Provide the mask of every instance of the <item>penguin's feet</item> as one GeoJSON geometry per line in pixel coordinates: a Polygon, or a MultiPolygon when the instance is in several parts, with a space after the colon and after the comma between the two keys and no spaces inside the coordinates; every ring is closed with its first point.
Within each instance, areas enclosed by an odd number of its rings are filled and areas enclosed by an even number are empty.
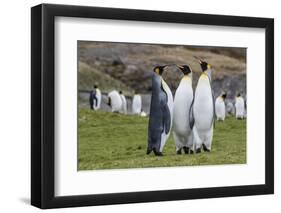
{"type": "Polygon", "coordinates": [[[196,153],[201,153],[201,148],[197,148],[196,151],[196,153]]]}
{"type": "Polygon", "coordinates": [[[183,154],[182,153],[182,149],[180,149],[175,152],[179,155],[183,154]]]}
{"type": "Polygon", "coordinates": [[[162,152],[156,150],[156,148],[153,148],[153,153],[154,151],[155,156],[163,156],[162,152]]]}
{"type": "Polygon", "coordinates": [[[185,154],[189,154],[189,149],[190,151],[189,147],[183,147],[184,152],[185,154]]]}
{"type": "Polygon", "coordinates": [[[155,156],[163,156],[162,152],[154,152],[155,156]]]}
{"type": "Polygon", "coordinates": [[[155,156],[163,156],[162,152],[156,150],[156,148],[153,148],[152,151],[154,152],[155,156]]]}
{"type": "Polygon", "coordinates": [[[152,151],[152,149],[148,148],[147,147],[147,151],[146,154],[149,155],[152,151]]]}
{"type": "Polygon", "coordinates": [[[206,144],[203,144],[203,148],[204,152],[210,152],[210,150],[204,145],[206,144]]]}

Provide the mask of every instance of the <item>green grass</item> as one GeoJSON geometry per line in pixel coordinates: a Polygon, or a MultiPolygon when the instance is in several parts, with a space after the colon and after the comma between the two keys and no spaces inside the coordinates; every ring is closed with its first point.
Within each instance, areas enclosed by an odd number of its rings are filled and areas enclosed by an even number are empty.
{"type": "Polygon", "coordinates": [[[176,155],[175,150],[174,141],[171,133],[163,152],[164,157],[155,157],[154,154],[146,155],[147,139],[147,130],[148,118],[131,115],[126,115],[104,112],[96,112],[85,109],[79,109],[79,134],[78,151],[79,153],[78,170],[107,169],[158,167],[175,166],[209,165],[220,164],[242,164],[246,163],[246,120],[237,120],[233,117],[227,117],[224,122],[216,122],[211,152],[191,155],[176,155]]]}

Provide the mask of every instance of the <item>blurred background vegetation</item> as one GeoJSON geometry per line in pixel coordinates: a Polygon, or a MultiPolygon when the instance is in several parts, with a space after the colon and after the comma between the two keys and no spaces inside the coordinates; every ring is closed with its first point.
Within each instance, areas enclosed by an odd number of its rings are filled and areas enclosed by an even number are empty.
{"type": "MultiPolygon", "coordinates": [[[[222,89],[227,91],[231,97],[235,95],[235,92],[239,90],[245,92],[246,86],[246,48],[224,47],[207,47],[149,44],[138,44],[116,43],[106,42],[78,41],[79,65],[79,90],[90,90],[95,82],[105,91],[114,89],[123,90],[129,94],[136,92],[142,94],[149,93],[151,89],[151,73],[155,65],[174,64],[188,64],[192,67],[194,74],[194,79],[193,83],[196,84],[197,79],[201,72],[200,66],[193,56],[198,56],[212,65],[213,71],[213,88],[218,94],[222,89]]],[[[163,76],[174,93],[182,75],[180,71],[175,67],[172,66],[167,69],[163,76]]]]}

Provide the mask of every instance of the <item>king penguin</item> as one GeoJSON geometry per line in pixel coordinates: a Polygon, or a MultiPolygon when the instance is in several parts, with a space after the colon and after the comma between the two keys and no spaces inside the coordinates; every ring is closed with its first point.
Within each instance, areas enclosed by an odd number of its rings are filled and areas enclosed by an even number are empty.
{"type": "Polygon", "coordinates": [[[125,114],[127,114],[127,103],[126,98],[122,91],[119,91],[120,96],[122,101],[122,108],[121,112],[125,114]]]}
{"type": "Polygon", "coordinates": [[[211,86],[211,76],[212,72],[211,67],[208,63],[197,58],[201,66],[202,72],[199,78],[195,91],[193,109],[193,114],[195,122],[193,129],[193,134],[196,152],[200,154],[202,146],[204,151],[209,152],[211,151],[212,140],[213,136],[213,126],[215,119],[215,113],[214,98],[211,86]]]}
{"type": "Polygon", "coordinates": [[[101,92],[97,85],[94,85],[95,92],[96,98],[95,102],[94,100],[94,104],[93,106],[94,110],[96,110],[100,109],[101,104],[101,100],[102,96],[101,97],[101,92]]]}
{"type": "Polygon", "coordinates": [[[176,149],[177,154],[181,154],[183,150],[186,154],[193,153],[194,148],[193,147],[193,138],[192,131],[194,120],[192,114],[193,91],[192,84],[192,72],[191,68],[187,65],[176,65],[181,70],[184,75],[181,80],[175,94],[173,112],[173,133],[176,149]]]}
{"type": "Polygon", "coordinates": [[[244,118],[245,108],[245,103],[243,98],[240,93],[238,93],[235,99],[235,114],[237,119],[242,119],[244,118]]]}
{"type": "Polygon", "coordinates": [[[217,119],[217,121],[224,121],[226,112],[225,101],[226,95],[227,95],[224,91],[221,95],[216,98],[215,105],[215,111],[217,119]]]}
{"type": "Polygon", "coordinates": [[[230,101],[229,100],[226,104],[226,112],[230,115],[234,115],[235,110],[234,107],[233,103],[230,101]]]}
{"type": "Polygon", "coordinates": [[[108,94],[108,104],[111,108],[111,111],[114,112],[121,112],[122,110],[122,100],[120,94],[115,90],[114,90],[109,93],[108,94]]]}
{"type": "Polygon", "coordinates": [[[136,94],[133,96],[132,105],[132,113],[134,114],[138,114],[138,116],[141,112],[142,106],[142,101],[141,96],[140,94],[136,94]]]}
{"type": "Polygon", "coordinates": [[[163,74],[165,66],[156,66],[153,71],[152,78],[152,92],[151,99],[149,120],[148,129],[148,141],[147,154],[149,154],[153,151],[156,156],[163,156],[162,152],[171,130],[172,124],[173,102],[173,98],[172,93],[170,89],[162,77],[162,72],[163,74]]]}

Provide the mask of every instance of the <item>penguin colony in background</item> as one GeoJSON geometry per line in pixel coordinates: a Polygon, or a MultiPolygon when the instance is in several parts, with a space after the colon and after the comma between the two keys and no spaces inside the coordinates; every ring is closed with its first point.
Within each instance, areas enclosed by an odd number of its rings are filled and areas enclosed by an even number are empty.
{"type": "MultiPolygon", "coordinates": [[[[116,90],[113,90],[107,94],[107,105],[110,107],[112,112],[116,112],[120,113],[127,114],[127,101],[125,96],[122,91],[117,92],[116,90]]],[[[89,104],[91,109],[94,110],[99,110],[101,106],[102,96],[101,92],[97,85],[94,85],[94,89],[90,91],[89,100],[89,104]]],[[[133,114],[139,115],[146,118],[147,114],[142,110],[142,104],[141,95],[137,94],[135,94],[133,98],[132,104],[132,108],[133,114]]]]}
{"type": "Polygon", "coordinates": [[[211,65],[195,56],[201,67],[201,73],[194,92],[192,86],[192,69],[187,65],[176,65],[183,75],[175,94],[174,100],[170,89],[162,77],[163,72],[168,65],[162,66],[157,66],[153,69],[152,80],[152,90],[150,111],[148,129],[148,137],[147,154],[153,152],[157,156],[162,156],[163,149],[169,136],[173,125],[173,135],[177,154],[182,154],[183,151],[186,154],[200,153],[203,149],[204,152],[210,152],[212,147],[213,131],[215,120],[220,121],[225,121],[226,110],[231,113],[235,112],[236,119],[245,119],[245,105],[244,100],[239,93],[235,100],[235,110],[232,103],[229,102],[226,109],[225,101],[227,94],[223,91],[220,96],[215,99],[212,90],[212,70],[211,65]]]}
{"type": "MultiPolygon", "coordinates": [[[[186,65],[176,65],[183,75],[175,94],[174,100],[171,90],[161,75],[165,72],[165,68],[171,65],[157,66],[153,69],[152,80],[152,89],[148,129],[148,137],[147,154],[153,153],[157,156],[162,156],[164,147],[168,139],[173,125],[173,136],[177,154],[182,154],[183,151],[186,154],[200,153],[201,151],[210,152],[212,147],[213,131],[215,120],[224,122],[226,113],[235,115],[236,119],[242,119],[246,118],[245,101],[239,92],[237,95],[234,104],[229,101],[226,105],[225,100],[227,95],[224,91],[215,100],[212,89],[212,72],[211,65],[195,56],[201,67],[201,73],[194,91],[192,85],[192,70],[190,66],[186,65]]],[[[108,104],[111,108],[111,112],[117,112],[127,114],[127,101],[122,91],[112,90],[108,95],[108,104]]],[[[96,110],[100,109],[101,101],[102,97],[101,92],[97,85],[94,85],[94,89],[90,93],[89,101],[91,109],[96,110]]],[[[146,116],[146,114],[142,109],[142,100],[140,94],[134,94],[132,101],[132,113],[141,116],[146,116]]]]}

